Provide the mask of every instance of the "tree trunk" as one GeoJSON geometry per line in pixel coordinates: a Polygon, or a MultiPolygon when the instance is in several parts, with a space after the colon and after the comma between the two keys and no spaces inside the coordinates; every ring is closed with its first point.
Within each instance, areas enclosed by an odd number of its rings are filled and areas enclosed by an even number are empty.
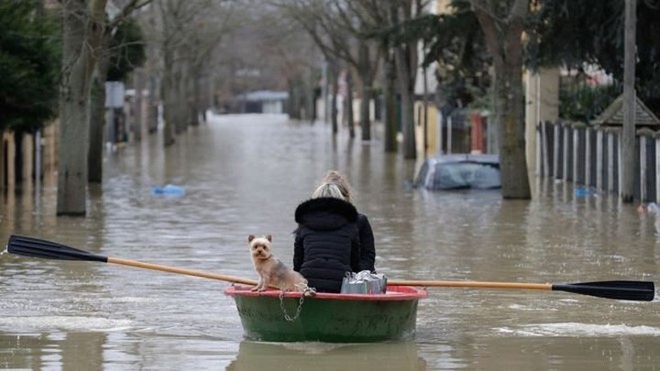
{"type": "Polygon", "coordinates": [[[296,120],[300,120],[301,118],[300,91],[299,81],[298,77],[294,77],[288,80],[289,90],[288,110],[289,118],[296,120]]]}
{"type": "MultiPolygon", "coordinates": [[[[402,45],[394,46],[394,55],[397,72],[399,90],[401,98],[401,114],[403,137],[403,154],[405,159],[416,159],[416,145],[414,125],[414,92],[417,64],[417,47],[416,42],[412,42],[402,45]]],[[[407,2],[403,2],[402,13],[405,21],[411,19],[411,5],[407,2]]],[[[398,24],[398,9],[392,9],[393,24],[398,24]]]]}
{"type": "Polygon", "coordinates": [[[106,98],[105,83],[109,66],[109,60],[108,47],[110,35],[104,34],[102,44],[102,51],[99,55],[92,83],[89,128],[88,168],[88,182],[93,183],[102,183],[103,167],[103,147],[104,129],[106,125],[106,119],[105,114],[106,110],[105,105],[106,98]]]}
{"type": "Polygon", "coordinates": [[[60,127],[58,172],[57,215],[85,216],[88,173],[89,117],[91,80],[95,65],[95,51],[98,49],[103,32],[106,0],[92,0],[88,2],[81,0],[71,0],[63,3],[63,67],[60,91],[60,127]]]}
{"type": "Polygon", "coordinates": [[[412,77],[414,73],[411,69],[412,67],[409,60],[410,57],[408,48],[400,46],[395,49],[395,58],[398,74],[399,91],[401,99],[401,116],[403,136],[403,154],[405,159],[416,159],[416,146],[414,124],[414,103],[413,99],[414,91],[414,81],[412,77]]]}
{"type": "Polygon", "coordinates": [[[142,92],[144,88],[144,74],[143,69],[138,67],[134,72],[134,88],[135,94],[133,100],[131,104],[131,108],[133,113],[133,122],[134,140],[137,142],[141,142],[143,134],[143,128],[144,126],[142,114],[143,110],[142,111],[143,101],[142,92]]]}
{"type": "Polygon", "coordinates": [[[175,134],[179,134],[186,130],[188,121],[188,115],[187,113],[189,104],[188,101],[187,77],[186,70],[183,65],[177,65],[177,72],[175,76],[175,92],[174,90],[175,98],[174,102],[175,104],[175,121],[174,125],[175,129],[175,134]]]}
{"type": "Polygon", "coordinates": [[[361,100],[360,109],[361,137],[363,141],[370,141],[371,137],[370,104],[372,97],[372,86],[373,82],[371,70],[371,66],[369,62],[369,50],[367,44],[361,41],[360,46],[359,62],[360,66],[359,70],[361,83],[360,86],[360,92],[361,100]]]}
{"type": "Polygon", "coordinates": [[[164,146],[169,146],[175,143],[175,136],[174,127],[176,120],[176,102],[175,78],[173,70],[174,69],[172,52],[168,49],[164,49],[164,64],[163,81],[161,87],[161,95],[163,98],[163,105],[164,125],[163,130],[164,146]]]}
{"type": "Polygon", "coordinates": [[[14,180],[13,178],[15,186],[20,186],[23,182],[25,178],[24,173],[25,153],[25,149],[23,144],[25,135],[23,130],[18,130],[14,131],[14,136],[13,140],[14,144],[14,180]]]}
{"type": "Polygon", "coordinates": [[[631,203],[634,199],[634,181],[635,177],[634,172],[636,159],[635,142],[635,106],[636,102],[635,95],[635,47],[636,43],[635,39],[636,19],[636,0],[625,0],[625,24],[624,39],[625,43],[624,47],[625,51],[624,58],[624,79],[623,122],[622,145],[622,164],[618,165],[622,173],[622,182],[620,192],[620,196],[624,203],[631,203]]]}
{"type": "Polygon", "coordinates": [[[196,67],[192,74],[193,76],[191,81],[192,87],[192,103],[190,109],[190,126],[199,126],[200,122],[200,114],[202,105],[201,92],[201,67],[196,67]]]}
{"type": "Polygon", "coordinates": [[[494,123],[497,128],[502,189],[502,196],[506,199],[531,199],[531,193],[527,169],[525,141],[524,100],[522,77],[523,58],[522,53],[522,34],[525,20],[528,10],[527,0],[517,0],[511,7],[507,22],[495,21],[494,10],[488,11],[482,6],[472,5],[482,27],[488,49],[493,59],[495,73],[494,84],[494,112],[494,123]]]}
{"type": "Polygon", "coordinates": [[[423,157],[426,158],[429,145],[428,144],[428,109],[429,105],[428,96],[428,82],[427,69],[428,68],[424,67],[422,77],[423,75],[423,113],[422,117],[423,127],[423,157]]]}
{"type": "Polygon", "coordinates": [[[397,152],[397,142],[396,138],[398,130],[397,110],[397,106],[395,82],[396,78],[395,63],[391,53],[386,53],[385,61],[384,88],[384,138],[384,146],[385,152],[397,152]]]}
{"type": "Polygon", "coordinates": [[[353,109],[353,82],[352,73],[350,67],[347,70],[346,79],[347,91],[345,113],[346,111],[347,124],[349,131],[349,136],[351,139],[355,138],[355,127],[353,109]]]}
{"type": "Polygon", "coordinates": [[[504,70],[495,69],[496,89],[496,120],[495,124],[498,129],[498,136],[502,191],[503,199],[531,199],[531,193],[527,169],[525,141],[524,108],[524,97],[522,85],[522,63],[517,64],[512,61],[504,70]]]}
{"type": "Polygon", "coordinates": [[[330,63],[330,77],[332,82],[331,85],[331,103],[330,112],[332,131],[333,135],[336,135],[338,132],[338,106],[337,108],[338,100],[337,101],[338,93],[338,70],[336,62],[333,59],[330,63]]]}
{"type": "Polygon", "coordinates": [[[405,159],[416,159],[416,145],[414,125],[414,107],[413,92],[410,87],[400,89],[401,97],[401,115],[403,134],[403,154],[405,159]]]}
{"type": "Polygon", "coordinates": [[[103,171],[102,161],[103,157],[103,132],[105,125],[105,102],[106,98],[105,85],[105,81],[96,73],[93,82],[91,94],[91,107],[89,125],[89,133],[88,164],[88,181],[91,183],[101,183],[103,171]]]}
{"type": "Polygon", "coordinates": [[[6,148],[6,144],[4,139],[0,137],[0,189],[3,189],[7,187],[8,181],[6,173],[7,172],[6,161],[6,153],[5,155],[6,148]]]}

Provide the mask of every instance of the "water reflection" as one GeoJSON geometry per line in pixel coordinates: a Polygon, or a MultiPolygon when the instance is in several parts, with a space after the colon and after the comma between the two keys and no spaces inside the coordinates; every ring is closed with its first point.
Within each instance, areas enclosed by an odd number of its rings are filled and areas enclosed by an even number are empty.
{"type": "Polygon", "coordinates": [[[330,370],[334,371],[343,368],[353,370],[427,370],[426,361],[418,355],[418,345],[414,342],[401,342],[370,344],[351,344],[347,345],[316,343],[267,343],[244,341],[240,343],[238,355],[227,367],[226,371],[283,370],[330,370]]]}
{"type": "Polygon", "coordinates": [[[98,332],[49,332],[38,334],[25,334],[7,335],[0,337],[0,368],[7,369],[21,369],[32,370],[49,369],[72,370],[78,369],[83,370],[94,370],[103,368],[103,347],[106,341],[106,335],[98,332]],[[62,351],[74,347],[77,351],[62,351]]]}

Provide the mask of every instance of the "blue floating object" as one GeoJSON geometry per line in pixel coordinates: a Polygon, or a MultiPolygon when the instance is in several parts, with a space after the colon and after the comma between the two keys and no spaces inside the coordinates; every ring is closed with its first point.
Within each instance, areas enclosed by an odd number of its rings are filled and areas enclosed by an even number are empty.
{"type": "Polygon", "coordinates": [[[587,188],[576,188],[575,191],[575,196],[580,197],[584,197],[588,196],[593,195],[596,193],[592,190],[587,188]]]}
{"type": "Polygon", "coordinates": [[[157,196],[180,197],[185,195],[185,189],[182,187],[170,184],[168,184],[163,187],[156,186],[151,188],[151,194],[157,196]]]}

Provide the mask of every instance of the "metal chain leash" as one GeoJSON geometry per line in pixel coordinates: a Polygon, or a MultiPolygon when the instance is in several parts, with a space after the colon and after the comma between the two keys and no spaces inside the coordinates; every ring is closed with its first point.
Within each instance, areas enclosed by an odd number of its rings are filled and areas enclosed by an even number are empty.
{"type": "Polygon", "coordinates": [[[296,309],[295,314],[293,317],[288,314],[284,305],[284,297],[285,291],[280,289],[279,300],[280,298],[280,307],[282,311],[284,317],[286,321],[292,322],[298,319],[300,315],[304,302],[305,296],[311,296],[315,295],[316,291],[312,288],[305,285],[304,289],[300,298],[298,302],[298,305],[296,309]]]}

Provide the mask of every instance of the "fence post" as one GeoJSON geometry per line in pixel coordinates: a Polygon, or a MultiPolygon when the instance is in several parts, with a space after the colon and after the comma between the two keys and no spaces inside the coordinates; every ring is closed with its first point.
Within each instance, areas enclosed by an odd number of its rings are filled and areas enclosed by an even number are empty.
{"type": "Polygon", "coordinates": [[[640,137],[640,151],[639,155],[640,161],[640,199],[643,203],[647,198],[647,191],[646,176],[647,178],[646,169],[646,136],[642,135],[640,137]]]}
{"type": "Polygon", "coordinates": [[[579,135],[579,127],[573,127],[573,157],[572,161],[573,165],[573,183],[578,184],[580,178],[579,175],[579,152],[580,148],[579,135]]]}
{"type": "Polygon", "coordinates": [[[564,133],[563,138],[563,161],[562,178],[565,182],[568,178],[567,176],[568,174],[568,161],[569,155],[568,157],[569,139],[569,133],[570,133],[568,125],[565,125],[563,129],[564,133]]]}
{"type": "Polygon", "coordinates": [[[614,135],[611,131],[607,133],[607,137],[608,155],[607,153],[608,161],[608,169],[607,190],[612,193],[614,189],[614,152],[614,135]]]}
{"type": "Polygon", "coordinates": [[[590,135],[591,130],[588,126],[585,129],[585,174],[584,181],[586,187],[591,187],[591,140],[590,142],[591,133],[590,135]]]}
{"type": "Polygon", "coordinates": [[[452,154],[452,117],[450,114],[447,120],[447,154],[452,154]]]}
{"type": "Polygon", "coordinates": [[[597,138],[596,145],[596,189],[601,192],[604,189],[603,184],[603,176],[602,178],[603,170],[603,132],[599,129],[596,133],[597,138]]]}
{"type": "Polygon", "coordinates": [[[655,202],[660,202],[660,138],[656,138],[655,154],[656,162],[655,174],[656,182],[656,198],[655,202]]]}
{"type": "Polygon", "coordinates": [[[547,121],[541,121],[541,126],[542,130],[541,133],[543,145],[542,149],[543,167],[543,177],[550,177],[550,172],[548,154],[548,144],[547,125],[547,121]]]}
{"type": "MultiPolygon", "coordinates": [[[[622,150],[623,140],[622,135],[623,131],[622,130],[617,138],[617,167],[618,182],[617,183],[617,194],[619,197],[623,196],[623,189],[622,185],[623,179],[623,171],[622,157],[623,155],[622,150]]],[[[634,170],[632,170],[632,174],[634,174],[634,170]]]]}
{"type": "Polygon", "coordinates": [[[559,178],[559,160],[560,132],[561,128],[559,123],[555,122],[553,126],[553,134],[554,138],[553,147],[554,148],[553,155],[553,173],[554,178],[559,178]]]}
{"type": "Polygon", "coordinates": [[[542,152],[545,146],[542,140],[543,139],[542,134],[543,127],[542,126],[542,122],[537,122],[535,126],[536,126],[536,143],[537,141],[535,157],[536,167],[536,176],[543,176],[545,172],[541,166],[542,160],[541,162],[542,152]]]}

